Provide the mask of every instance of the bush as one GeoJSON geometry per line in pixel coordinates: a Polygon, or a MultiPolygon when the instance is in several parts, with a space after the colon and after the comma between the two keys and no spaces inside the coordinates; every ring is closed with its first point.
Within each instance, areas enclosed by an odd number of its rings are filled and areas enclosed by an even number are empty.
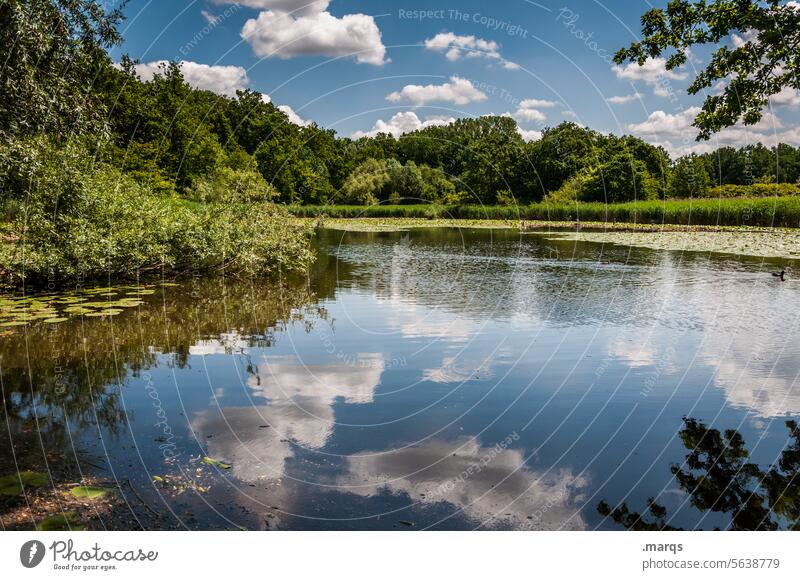
{"type": "Polygon", "coordinates": [[[191,197],[197,201],[206,202],[243,202],[248,203],[272,201],[278,197],[278,192],[272,185],[268,183],[256,169],[233,169],[226,167],[221,167],[209,176],[196,180],[191,191],[191,197]]]}
{"type": "Polygon", "coordinates": [[[152,272],[205,272],[222,269],[232,273],[259,274],[278,270],[304,270],[311,259],[308,228],[293,223],[286,211],[270,203],[251,204],[223,199],[206,204],[197,204],[172,196],[155,195],[148,189],[110,165],[94,164],[84,148],[76,142],[57,149],[42,140],[0,146],[0,181],[12,186],[10,197],[23,205],[12,222],[4,224],[4,242],[0,244],[0,282],[7,286],[29,285],[54,287],[88,279],[131,278],[152,272]]]}
{"type": "Polygon", "coordinates": [[[711,198],[754,198],[794,196],[800,194],[800,185],[787,183],[755,183],[751,185],[725,185],[712,187],[706,192],[705,196],[711,198]]]}

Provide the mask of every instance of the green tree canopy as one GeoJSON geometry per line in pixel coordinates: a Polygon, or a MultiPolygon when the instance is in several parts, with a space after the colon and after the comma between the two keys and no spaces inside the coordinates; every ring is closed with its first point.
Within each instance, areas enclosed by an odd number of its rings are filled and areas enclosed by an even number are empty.
{"type": "Polygon", "coordinates": [[[706,140],[714,133],[741,120],[748,126],[761,120],[768,98],[786,88],[800,89],[797,73],[800,66],[800,11],[794,2],[783,0],[671,0],[665,9],[651,9],[641,17],[643,39],[619,51],[614,58],[618,64],[629,61],[643,65],[648,58],[656,58],[667,52],[666,69],[671,70],[686,64],[691,47],[708,44],[719,45],[705,69],[698,74],[687,90],[693,95],[724,81],[723,93],[706,96],[701,112],[693,124],[700,130],[698,140],[706,140]],[[733,47],[724,42],[734,33],[741,39],[733,47]]]}

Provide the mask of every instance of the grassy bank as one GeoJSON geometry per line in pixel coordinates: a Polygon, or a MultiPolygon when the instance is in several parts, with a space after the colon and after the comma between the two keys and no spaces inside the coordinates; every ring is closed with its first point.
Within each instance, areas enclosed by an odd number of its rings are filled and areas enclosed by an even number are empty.
{"type": "Polygon", "coordinates": [[[786,197],[782,198],[645,201],[614,204],[593,203],[549,204],[542,203],[520,206],[491,206],[469,205],[450,206],[432,205],[314,206],[290,206],[290,212],[299,217],[355,218],[360,217],[439,219],[496,220],[535,220],[572,222],[579,219],[586,222],[728,226],[773,227],[800,227],[800,198],[786,197]]]}

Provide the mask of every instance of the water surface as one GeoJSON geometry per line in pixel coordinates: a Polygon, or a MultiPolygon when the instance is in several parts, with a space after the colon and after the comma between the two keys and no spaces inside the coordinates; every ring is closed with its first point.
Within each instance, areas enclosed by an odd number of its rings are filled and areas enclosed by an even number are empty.
{"type": "Polygon", "coordinates": [[[67,322],[8,329],[0,340],[3,397],[10,438],[16,442],[32,432],[41,433],[41,444],[17,448],[20,464],[42,452],[75,459],[84,471],[120,484],[131,513],[130,527],[213,529],[616,529],[596,511],[601,500],[643,509],[649,496],[668,508],[670,524],[687,528],[726,527],[726,515],[697,509],[673,479],[669,465],[682,462],[687,452],[679,437],[683,417],[693,416],[721,429],[738,429],[747,441],[754,463],[774,464],[787,441],[785,419],[800,416],[798,318],[800,287],[794,280],[780,283],[768,273],[785,265],[774,261],[697,253],[656,251],[552,239],[510,230],[461,230],[453,228],[390,233],[319,232],[318,260],[308,280],[191,279],[144,296],[142,305],[112,317],[71,317],[67,322]],[[203,456],[227,463],[230,470],[203,463],[203,456]]]}

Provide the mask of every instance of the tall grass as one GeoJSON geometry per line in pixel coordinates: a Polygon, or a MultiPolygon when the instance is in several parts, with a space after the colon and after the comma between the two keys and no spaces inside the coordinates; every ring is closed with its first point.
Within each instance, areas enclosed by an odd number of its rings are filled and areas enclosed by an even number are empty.
{"type": "Polygon", "coordinates": [[[800,227],[800,198],[792,197],[777,198],[668,200],[664,201],[643,201],[615,204],[592,203],[538,204],[511,206],[460,205],[456,206],[428,205],[320,206],[290,206],[290,213],[300,217],[326,216],[334,218],[385,217],[528,220],[567,221],[586,221],[653,224],[703,225],[770,227],[800,227]]]}

